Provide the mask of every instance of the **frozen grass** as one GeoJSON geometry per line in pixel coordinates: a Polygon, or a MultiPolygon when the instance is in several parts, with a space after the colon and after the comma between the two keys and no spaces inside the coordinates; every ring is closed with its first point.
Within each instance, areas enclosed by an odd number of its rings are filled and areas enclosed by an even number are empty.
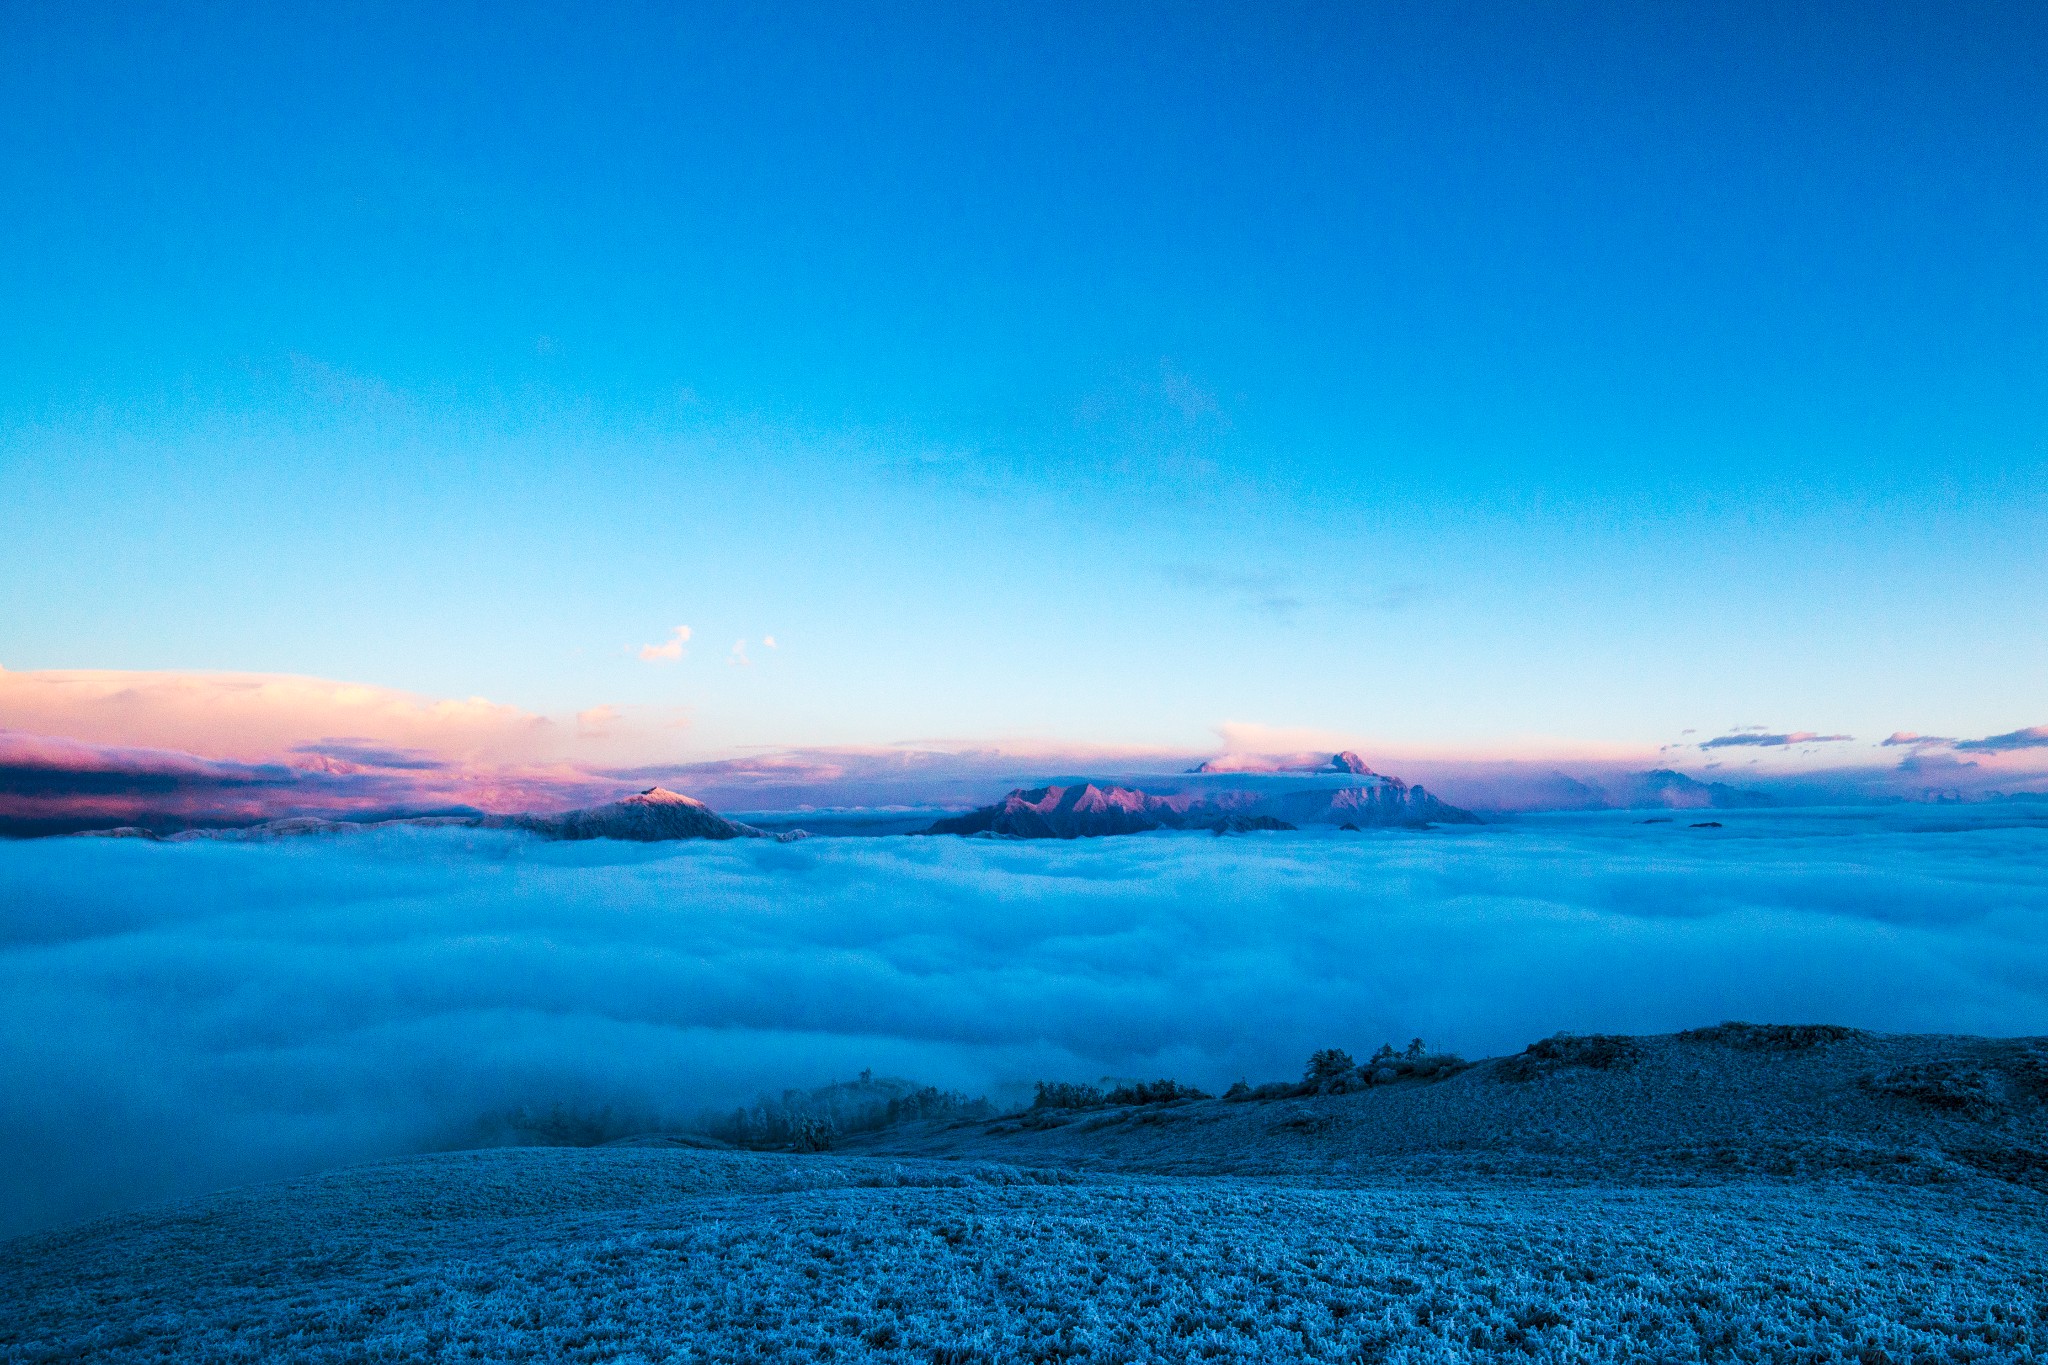
{"type": "Polygon", "coordinates": [[[2048,1241],[2036,1192],[1985,1178],[1947,1187],[1836,1184],[1644,1190],[1515,1186],[1319,1189],[1234,1178],[1070,1177],[990,1164],[615,1148],[468,1153],[387,1163],[14,1241],[0,1251],[0,1295],[14,1306],[0,1332],[0,1360],[267,1360],[855,1361],[1456,1360],[2008,1361],[2048,1352],[2048,1241]]]}
{"type": "Polygon", "coordinates": [[[467,1151],[358,1167],[0,1243],[0,1363],[70,1360],[1093,1361],[1189,1360],[1965,1362],[2048,1357],[2048,1054],[2039,1040],[1915,1037],[1735,1026],[1662,1037],[1557,1039],[1450,1075],[1262,1102],[1188,1099],[920,1123],[847,1136],[849,1147],[817,1156],[705,1149],[702,1138],[647,1135],[625,1146],[467,1151]]]}

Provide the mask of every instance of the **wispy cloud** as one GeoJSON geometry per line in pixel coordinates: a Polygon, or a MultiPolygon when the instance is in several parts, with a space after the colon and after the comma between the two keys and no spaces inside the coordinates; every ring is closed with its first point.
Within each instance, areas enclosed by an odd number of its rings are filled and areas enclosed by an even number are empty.
{"type": "Polygon", "coordinates": [[[334,757],[331,746],[353,746],[389,757],[426,756],[496,764],[544,762],[559,747],[564,728],[540,715],[483,698],[438,699],[370,685],[291,675],[70,670],[0,671],[0,723],[19,733],[58,736],[94,744],[180,751],[233,760],[280,763],[288,755],[334,757]]]}
{"type": "Polygon", "coordinates": [[[750,666],[753,662],[747,653],[747,641],[743,638],[734,643],[727,660],[728,665],[743,666],[750,666]]]}
{"type": "Polygon", "coordinates": [[[1197,564],[1168,565],[1163,571],[1169,581],[1182,588],[1221,598],[1235,606],[1264,615],[1284,624],[1291,624],[1305,600],[1293,590],[1286,576],[1270,571],[1228,571],[1197,564]]]}
{"type": "Polygon", "coordinates": [[[1935,746],[1949,746],[1955,744],[1955,739],[1948,737],[1930,736],[1908,731],[1896,731],[1880,743],[1880,747],[1910,747],[1917,748],[1935,746]]]}
{"type": "Polygon", "coordinates": [[[1701,743],[1698,747],[1705,750],[1733,747],[1766,747],[1779,748],[1814,743],[1835,743],[1852,741],[1854,737],[1846,734],[1825,735],[1814,732],[1762,733],[1747,730],[1722,736],[1701,743]]]}
{"type": "Polygon", "coordinates": [[[1292,624],[1300,611],[1311,606],[1325,606],[1340,612],[1399,613],[1441,596],[1439,585],[1419,580],[1405,580],[1364,588],[1348,585],[1325,590],[1303,589],[1288,572],[1264,568],[1230,569],[1195,563],[1177,563],[1164,566],[1161,571],[1172,586],[1217,598],[1236,608],[1264,615],[1284,624],[1292,624]]]}
{"type": "Polygon", "coordinates": [[[437,771],[450,766],[446,760],[416,749],[400,749],[382,746],[361,738],[339,737],[296,746],[290,751],[294,754],[329,757],[362,768],[408,771],[437,771]]]}
{"type": "Polygon", "coordinates": [[[1439,590],[1435,585],[1420,581],[1405,581],[1392,584],[1354,596],[1351,600],[1358,607],[1365,610],[1387,613],[1401,612],[1439,596],[1439,590]]]}
{"type": "Polygon", "coordinates": [[[1185,420],[1192,423],[1206,419],[1222,419],[1222,408],[1215,393],[1166,359],[1161,359],[1160,378],[1157,391],[1162,400],[1185,420]]]}
{"type": "Polygon", "coordinates": [[[643,645],[638,651],[639,659],[650,662],[675,662],[683,657],[686,645],[692,636],[691,628],[686,625],[677,625],[664,643],[643,645]]]}
{"type": "Polygon", "coordinates": [[[1974,740],[1958,741],[1952,746],[1961,751],[1992,753],[2004,753],[2048,748],[2048,725],[2035,726],[1974,740]]]}

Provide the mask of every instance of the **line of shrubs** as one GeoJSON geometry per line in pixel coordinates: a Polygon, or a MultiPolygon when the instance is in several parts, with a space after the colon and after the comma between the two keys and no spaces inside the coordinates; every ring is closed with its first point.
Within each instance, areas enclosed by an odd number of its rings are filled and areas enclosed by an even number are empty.
{"type": "Polygon", "coordinates": [[[1037,1082],[1032,1110],[1084,1110],[1115,1106],[1160,1104],[1212,1098],[1206,1091],[1168,1079],[1119,1084],[1106,1091],[1096,1086],[1066,1082],[1037,1082]]]}
{"type": "MultiPolygon", "coordinates": [[[[1228,1088],[1221,1098],[1231,1102],[1260,1101],[1362,1091],[1375,1086],[1413,1080],[1440,1081],[1465,1069],[1471,1064],[1450,1053],[1432,1051],[1417,1037],[1403,1051],[1386,1044],[1362,1064],[1341,1048],[1325,1048],[1310,1055],[1301,1082],[1271,1082],[1254,1087],[1241,1079],[1228,1088]]],[[[1150,1105],[1211,1098],[1204,1091],[1170,1080],[1122,1084],[1106,1091],[1096,1086],[1059,1081],[1037,1083],[1032,1110],[1082,1110],[1124,1105],[1150,1105]]]]}
{"type": "Polygon", "coordinates": [[[694,1126],[697,1131],[734,1146],[762,1150],[829,1151],[838,1138],[920,1121],[985,1118],[994,1111],[988,1100],[863,1071],[857,1081],[842,1082],[808,1091],[785,1090],[779,1099],[765,1096],[725,1114],[703,1114],[694,1126]]]}
{"type": "Polygon", "coordinates": [[[1405,1050],[1397,1050],[1390,1044],[1382,1045],[1365,1063],[1358,1062],[1340,1048],[1323,1049],[1310,1056],[1300,1083],[1274,1082],[1254,1087],[1240,1081],[1224,1093],[1225,1100],[1252,1101],[1348,1093],[1410,1080],[1438,1081],[1463,1071],[1471,1064],[1451,1053],[1431,1051],[1421,1038],[1412,1039],[1405,1050]]]}

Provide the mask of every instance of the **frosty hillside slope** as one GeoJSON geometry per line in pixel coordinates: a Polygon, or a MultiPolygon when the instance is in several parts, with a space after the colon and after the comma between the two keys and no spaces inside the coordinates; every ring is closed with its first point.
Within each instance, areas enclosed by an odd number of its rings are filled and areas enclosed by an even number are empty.
{"type": "Polygon", "coordinates": [[[1778,1175],[1881,1174],[1887,1178],[1948,1179],[1973,1169],[2008,1174],[2048,1190],[2048,1040],[1870,1034],[1844,1029],[1835,1039],[1796,1030],[1791,1046],[1774,1045],[1777,1031],[1733,1024],[1675,1035],[1540,1044],[1528,1054],[1483,1062],[1442,1081],[1408,1081],[1349,1094],[1243,1102],[1215,1101],[1070,1112],[1054,1111],[936,1129],[909,1129],[862,1139],[858,1149],[1161,1172],[1361,1179],[1495,1175],[1583,1180],[1691,1180],[1739,1171],[1778,1175]]]}
{"type": "Polygon", "coordinates": [[[978,1122],[897,1134],[893,1146],[952,1152],[951,1160],[876,1151],[805,1155],[720,1151],[653,1141],[596,1149],[509,1149],[407,1159],[222,1194],[0,1246],[0,1360],[395,1359],[998,1361],[1565,1360],[2007,1361],[2048,1353],[2047,1127],[2042,1042],[1855,1035],[1801,1048],[1758,1047],[1760,1035],[1713,1031],[1585,1051],[1487,1063],[1439,1083],[1403,1083],[1341,1096],[1084,1112],[1042,1128],[978,1122]]]}
{"type": "Polygon", "coordinates": [[[609,1148],[498,1150],[379,1164],[17,1241],[0,1252],[0,1360],[413,1361],[417,1360],[1047,1362],[1379,1360],[1918,1362],[2028,1360],[2048,1347],[2048,1274],[2038,1200],[1988,1182],[1960,1187],[1728,1184],[1696,1189],[1445,1187],[1356,1191],[1229,1179],[1071,1178],[982,1164],[609,1148]]]}

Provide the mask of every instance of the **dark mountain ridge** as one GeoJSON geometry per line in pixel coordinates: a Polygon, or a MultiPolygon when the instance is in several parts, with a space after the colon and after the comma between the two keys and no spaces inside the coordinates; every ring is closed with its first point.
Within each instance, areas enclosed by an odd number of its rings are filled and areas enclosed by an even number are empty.
{"type": "Polygon", "coordinates": [[[464,828],[520,830],[549,840],[576,841],[603,838],[640,842],[700,839],[771,838],[782,842],[807,836],[800,829],[772,834],[721,816],[699,800],[656,786],[614,802],[552,814],[474,815],[441,815],[363,822],[311,817],[296,817],[239,828],[189,830],[167,835],[132,826],[82,832],[80,837],[137,838],[161,842],[222,841],[265,842],[281,839],[402,828],[464,828]]]}
{"type": "Polygon", "coordinates": [[[1205,765],[1179,779],[1078,780],[1009,792],[1002,801],[932,823],[926,833],[1040,839],[1114,836],[1163,829],[1209,829],[1219,833],[1319,825],[1360,828],[1416,828],[1439,823],[1477,823],[1477,817],[1395,777],[1372,773],[1355,755],[1346,752],[1297,781],[1273,774],[1216,773],[1205,765]]]}

